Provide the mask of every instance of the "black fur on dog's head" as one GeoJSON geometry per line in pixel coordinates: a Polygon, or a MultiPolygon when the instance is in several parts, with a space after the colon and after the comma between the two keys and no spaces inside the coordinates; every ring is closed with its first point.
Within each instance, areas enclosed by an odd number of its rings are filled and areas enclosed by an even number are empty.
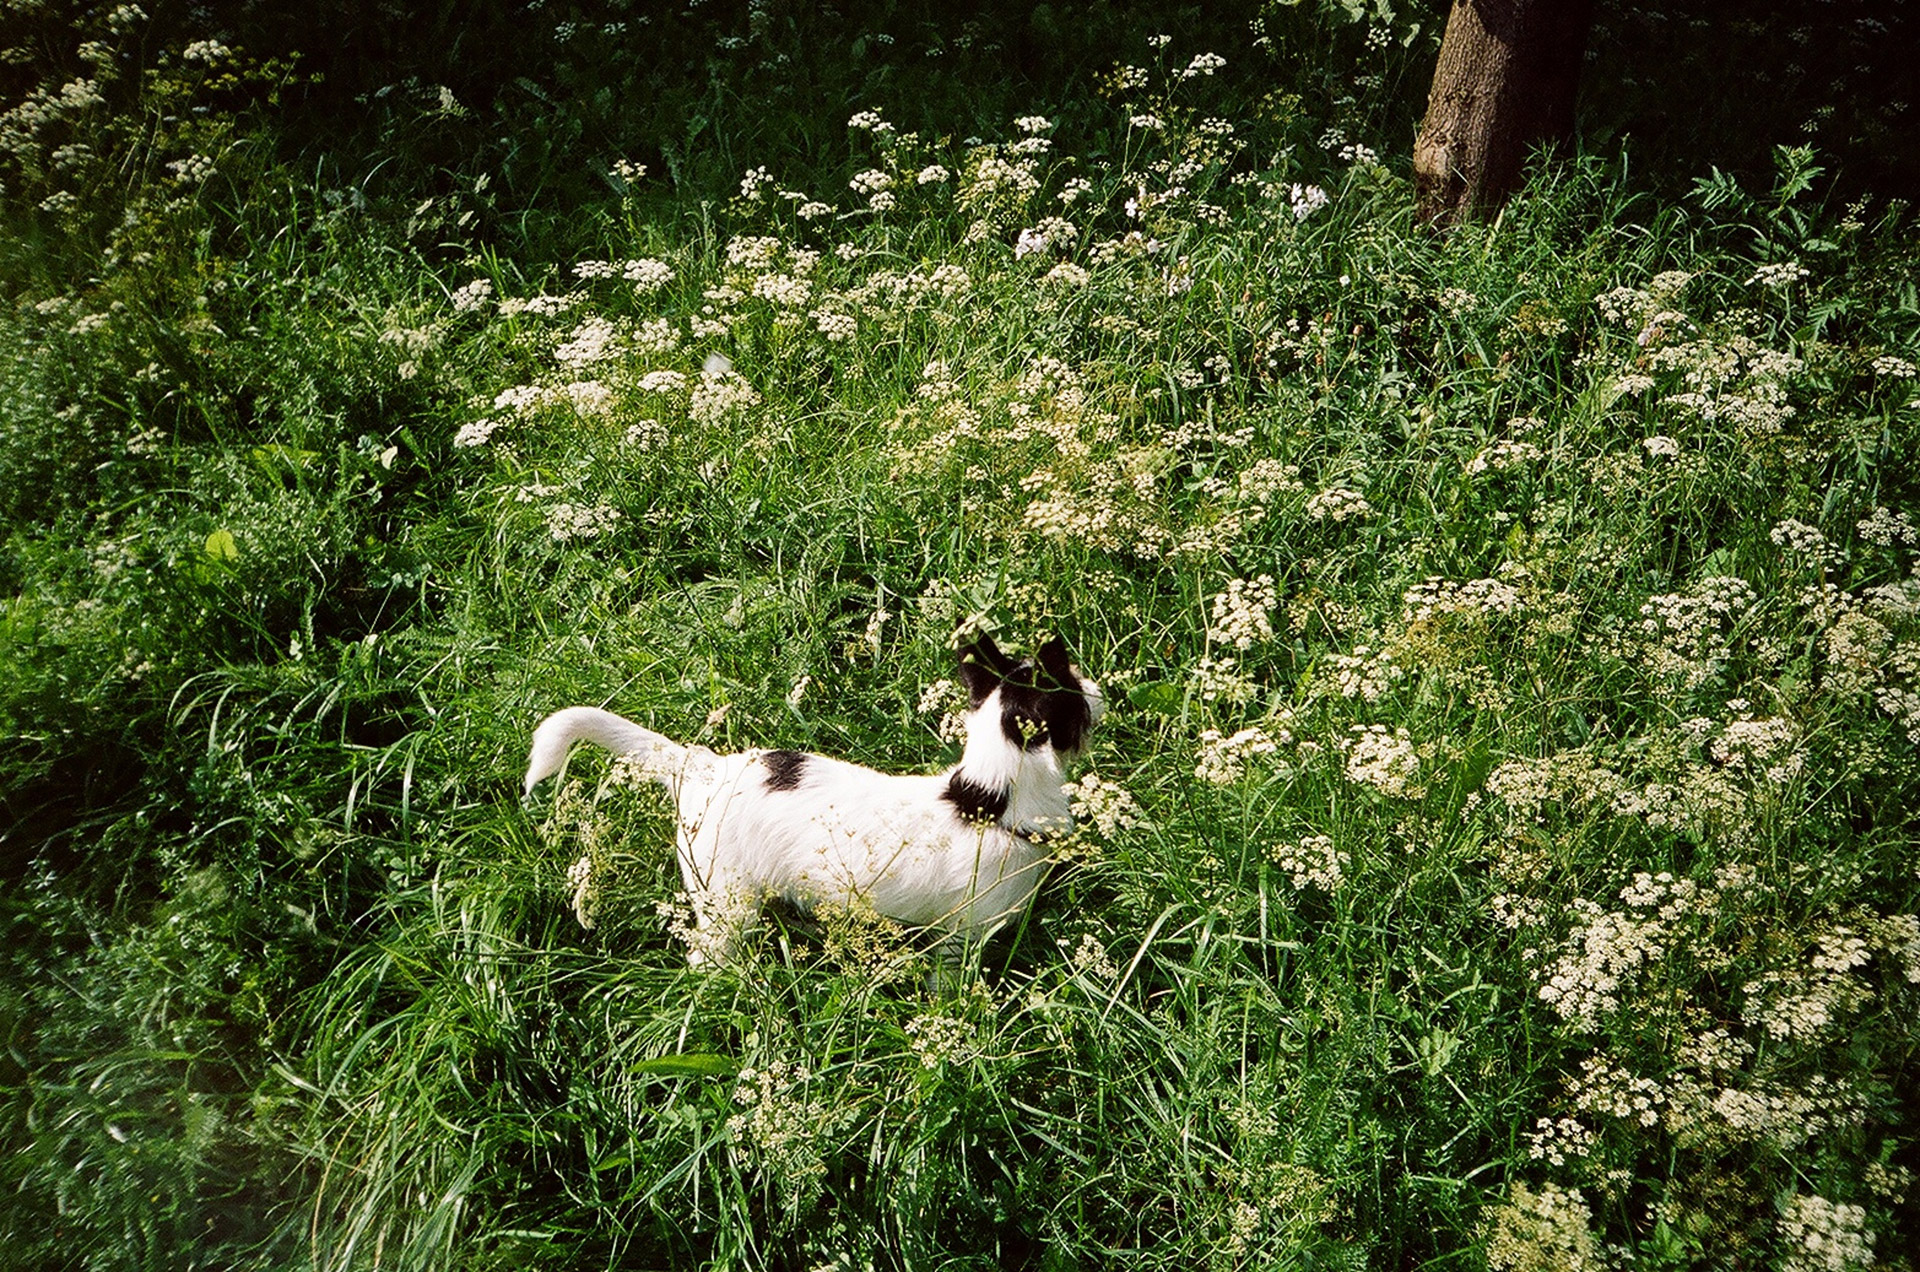
{"type": "Polygon", "coordinates": [[[1050,745],[1059,752],[1075,752],[1084,749],[1086,735],[1103,713],[1104,703],[1099,686],[1071,663],[1064,643],[1057,635],[1042,643],[1037,658],[1016,660],[1000,651],[991,638],[981,633],[962,645],[958,653],[959,676],[968,693],[971,710],[979,710],[998,690],[1003,736],[1027,751],[1050,745]]]}

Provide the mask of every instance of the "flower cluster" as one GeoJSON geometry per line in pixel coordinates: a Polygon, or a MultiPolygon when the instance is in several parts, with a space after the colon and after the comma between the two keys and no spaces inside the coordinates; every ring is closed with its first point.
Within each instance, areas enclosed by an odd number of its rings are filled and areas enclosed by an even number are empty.
{"type": "Polygon", "coordinates": [[[1323,673],[1328,686],[1344,698],[1357,698],[1368,703],[1378,702],[1392,687],[1405,677],[1406,669],[1399,663],[1390,649],[1376,649],[1369,644],[1356,645],[1351,655],[1333,654],[1326,657],[1323,673]]]}
{"type": "Polygon", "coordinates": [[[1455,583],[1436,577],[1430,577],[1408,589],[1403,598],[1403,621],[1409,624],[1421,623],[1452,615],[1465,615],[1490,618],[1515,614],[1527,608],[1521,594],[1512,584],[1500,579],[1484,578],[1455,583]]]}
{"type": "Polygon", "coordinates": [[[1603,1018],[1619,1010],[1624,985],[1640,968],[1659,961],[1667,951],[1669,924],[1663,918],[1626,911],[1609,911],[1583,898],[1575,900],[1574,912],[1579,916],[1560,956],[1548,962],[1540,972],[1539,998],[1578,1031],[1596,1030],[1603,1018]]]}
{"type": "Polygon", "coordinates": [[[1816,1194],[1795,1194],[1782,1207],[1777,1229],[1787,1248],[1784,1272],[1849,1272],[1874,1266],[1875,1234],[1866,1228],[1866,1209],[1857,1205],[1832,1202],[1816,1194]]]}
{"type": "Polygon", "coordinates": [[[1375,725],[1355,725],[1341,745],[1346,757],[1345,773],[1349,781],[1372,788],[1387,796],[1399,798],[1417,798],[1422,793],[1414,784],[1419,774],[1419,754],[1406,729],[1375,725]]]}
{"type": "Polygon", "coordinates": [[[1252,726],[1225,737],[1215,729],[1206,729],[1199,735],[1198,762],[1194,773],[1197,778],[1215,785],[1230,785],[1244,775],[1247,763],[1252,757],[1275,754],[1280,746],[1292,740],[1292,735],[1283,727],[1277,740],[1264,728],[1252,726]]]}
{"type": "Polygon", "coordinates": [[[1468,475],[1478,475],[1487,472],[1502,472],[1536,463],[1545,456],[1539,445],[1523,440],[1500,439],[1478,452],[1467,466],[1468,475]]]}
{"type": "Polygon", "coordinates": [[[1365,497],[1354,491],[1339,487],[1330,487],[1315,494],[1306,502],[1305,513],[1311,519],[1317,521],[1341,522],[1366,517],[1374,510],[1365,497]]]}
{"type": "Polygon", "coordinates": [[[1146,825],[1143,813],[1138,803],[1127,789],[1089,772],[1076,782],[1065,784],[1062,789],[1069,799],[1070,811],[1077,821],[1091,825],[1102,838],[1111,840],[1122,832],[1146,825]]]}
{"type": "Polygon", "coordinates": [[[576,860],[568,870],[568,883],[571,893],[570,906],[580,926],[589,930],[593,928],[592,908],[597,893],[592,854],[585,854],[576,860]]]}
{"type": "Polygon", "coordinates": [[[1810,270],[1796,260],[1760,265],[1747,280],[1748,284],[1777,288],[1787,286],[1810,275],[1810,270]]]}
{"type": "Polygon", "coordinates": [[[1488,1228],[1486,1255],[1489,1266],[1499,1272],[1595,1272],[1607,1266],[1601,1248],[1591,1232],[1592,1211],[1578,1191],[1543,1182],[1537,1190],[1518,1180],[1511,1185],[1508,1201],[1494,1208],[1488,1228]]]}
{"type": "Polygon", "coordinates": [[[1592,1152],[1596,1142],[1595,1132],[1577,1119],[1565,1116],[1557,1118],[1542,1117],[1536,1120],[1535,1129],[1528,1134],[1529,1158],[1536,1160],[1544,1160],[1554,1166],[1564,1166],[1570,1158],[1585,1158],[1592,1152]]]}
{"type": "Polygon", "coordinates": [[[922,1014],[909,1021],[905,1029],[911,1049],[925,1068],[934,1069],[946,1064],[964,1063],[973,1056],[975,1028],[971,1022],[950,1016],[935,1014],[922,1014]]]}
{"type": "Polygon", "coordinates": [[[1328,893],[1337,892],[1345,878],[1345,868],[1351,862],[1347,852],[1338,851],[1332,838],[1324,835],[1310,835],[1295,843],[1278,843],[1271,848],[1269,854],[1274,863],[1287,874],[1296,889],[1314,887],[1328,893]]]}
{"type": "Polygon", "coordinates": [[[1732,576],[1708,576],[1697,581],[1684,592],[1652,596],[1640,608],[1640,629],[1647,639],[1648,666],[1657,676],[1676,680],[1689,689],[1697,688],[1717,676],[1730,653],[1729,630],[1754,605],[1757,595],[1751,584],[1732,576]]]}
{"type": "Polygon", "coordinates": [[[789,1206],[797,1209],[814,1195],[826,1170],[818,1141],[835,1120],[830,1110],[808,1095],[814,1077],[805,1066],[775,1059],[763,1065],[743,1067],[736,1076],[731,1100],[738,1110],[727,1120],[727,1132],[735,1144],[748,1151],[780,1186],[789,1206]]]}
{"type": "Polygon", "coordinates": [[[1211,605],[1211,623],[1206,636],[1210,643],[1230,645],[1243,651],[1274,636],[1270,615],[1277,603],[1276,585],[1271,575],[1261,575],[1251,579],[1233,579],[1228,582],[1226,591],[1214,596],[1211,605]]]}
{"type": "Polygon", "coordinates": [[[449,302],[455,313],[466,313],[483,311],[491,302],[495,291],[492,281],[479,277],[450,293],[449,302]]]}
{"type": "Polygon", "coordinates": [[[554,357],[562,366],[575,369],[586,367],[614,356],[619,332],[613,323],[601,317],[589,315],[555,348],[554,357]]]}
{"type": "Polygon", "coordinates": [[[576,540],[597,538],[611,532],[622,517],[621,511],[606,504],[580,505],[562,501],[548,506],[545,519],[548,532],[554,541],[562,543],[576,540]]]}
{"type": "Polygon", "coordinates": [[[1329,205],[1332,200],[1320,186],[1294,183],[1289,186],[1288,201],[1294,221],[1303,221],[1317,211],[1329,205]]]}
{"type": "Polygon", "coordinates": [[[729,367],[724,369],[703,369],[694,385],[688,408],[688,419],[697,424],[712,426],[721,424],[760,404],[761,396],[747,380],[729,367]]]}

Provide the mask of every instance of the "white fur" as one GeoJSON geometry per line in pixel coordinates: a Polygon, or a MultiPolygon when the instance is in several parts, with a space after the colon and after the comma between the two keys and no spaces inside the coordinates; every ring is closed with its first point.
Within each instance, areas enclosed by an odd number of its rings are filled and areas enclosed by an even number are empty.
{"type": "MultiPolygon", "coordinates": [[[[692,962],[722,957],[767,899],[779,897],[804,906],[865,904],[891,919],[944,931],[970,945],[1025,909],[1043,877],[1048,853],[1030,834],[1063,830],[1070,821],[1060,758],[1050,743],[1025,751],[1002,735],[1000,691],[996,690],[967,716],[966,742],[959,765],[938,775],[891,775],[819,755],[808,755],[795,789],[769,790],[764,750],[724,756],[701,746],[685,746],[605,710],[571,707],[547,717],[535,731],[525,783],[526,791],[559,769],[572,743],[585,739],[618,753],[671,791],[678,809],[677,859],[697,916],[692,962]],[[955,773],[976,787],[1007,793],[1007,811],[992,824],[964,820],[942,795],[955,773]]],[[[1102,712],[1098,686],[1082,678],[1081,687],[1095,720],[1102,712]]]]}

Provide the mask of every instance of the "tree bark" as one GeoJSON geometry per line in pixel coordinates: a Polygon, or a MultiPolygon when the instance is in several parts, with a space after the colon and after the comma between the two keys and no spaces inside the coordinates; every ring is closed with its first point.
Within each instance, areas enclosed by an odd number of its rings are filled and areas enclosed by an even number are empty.
{"type": "Polygon", "coordinates": [[[1442,228],[1478,211],[1496,208],[1519,186],[1525,158],[1535,145],[1562,143],[1572,137],[1575,99],[1593,7],[1592,0],[1454,0],[1445,30],[1426,111],[1413,151],[1417,217],[1442,228]]]}

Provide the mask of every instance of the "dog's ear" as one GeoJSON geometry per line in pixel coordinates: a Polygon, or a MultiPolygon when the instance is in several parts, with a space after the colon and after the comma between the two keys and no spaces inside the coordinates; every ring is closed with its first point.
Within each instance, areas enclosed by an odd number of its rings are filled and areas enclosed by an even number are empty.
{"type": "Polygon", "coordinates": [[[957,650],[958,674],[969,695],[971,706],[977,707],[1000,686],[1016,666],[985,633],[979,633],[957,650]]]}
{"type": "Polygon", "coordinates": [[[1038,650],[1038,659],[1041,667],[1060,688],[1077,689],[1078,679],[1073,672],[1067,648],[1061,638],[1056,635],[1050,637],[1038,650]]]}

